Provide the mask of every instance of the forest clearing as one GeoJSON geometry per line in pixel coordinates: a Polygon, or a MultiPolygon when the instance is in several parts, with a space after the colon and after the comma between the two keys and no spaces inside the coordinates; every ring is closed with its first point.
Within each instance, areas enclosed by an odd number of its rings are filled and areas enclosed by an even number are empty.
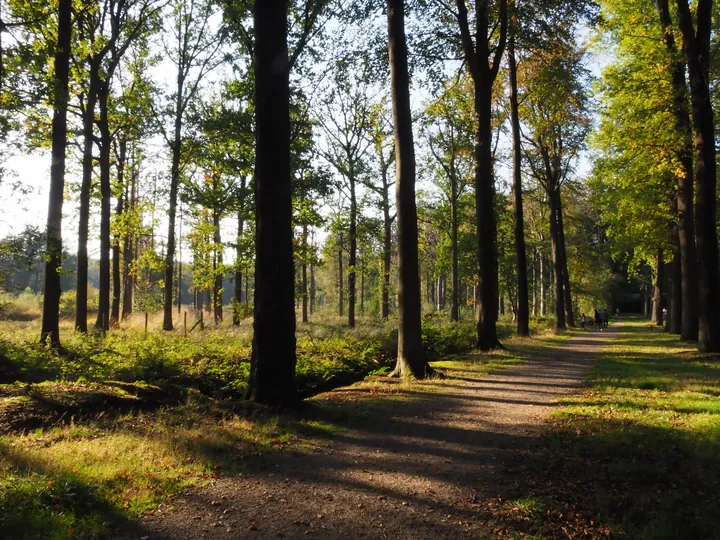
{"type": "Polygon", "coordinates": [[[720,258],[717,184],[720,88],[720,8],[713,0],[0,0],[0,538],[373,538],[720,538],[717,502],[720,495],[720,258]]]}

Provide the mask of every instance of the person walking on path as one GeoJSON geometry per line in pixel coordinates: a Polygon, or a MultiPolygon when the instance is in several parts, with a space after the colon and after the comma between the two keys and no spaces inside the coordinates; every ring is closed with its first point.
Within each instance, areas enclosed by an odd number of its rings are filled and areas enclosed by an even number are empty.
{"type": "Polygon", "coordinates": [[[585,329],[586,318],[584,313],[582,313],[580,318],[581,328],[584,329],[585,329]]]}
{"type": "Polygon", "coordinates": [[[609,322],[609,314],[608,309],[604,308],[601,313],[602,320],[604,328],[608,328],[609,322]]]}
{"type": "Polygon", "coordinates": [[[597,309],[595,309],[594,314],[594,320],[595,328],[600,330],[601,332],[602,330],[602,319],[600,313],[597,309]]]}

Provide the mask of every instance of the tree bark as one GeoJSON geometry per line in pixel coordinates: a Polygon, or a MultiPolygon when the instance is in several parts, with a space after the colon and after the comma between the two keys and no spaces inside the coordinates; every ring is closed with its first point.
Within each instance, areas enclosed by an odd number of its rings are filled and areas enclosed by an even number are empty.
{"type": "MultiPolygon", "coordinates": [[[[700,0],[696,1],[697,32],[693,26],[693,20],[687,0],[677,0],[679,25],[683,36],[683,50],[689,73],[690,85],[690,96],[695,152],[695,229],[697,249],[698,347],[703,352],[720,352],[720,281],[716,216],[717,179],[714,118],[709,85],[709,65],[713,0],[700,0]]],[[[687,187],[684,193],[686,204],[693,198],[687,197],[687,187]]]]}
{"type": "Polygon", "coordinates": [[[565,306],[566,325],[575,326],[574,319],[574,312],[572,302],[568,264],[568,259],[564,231],[564,224],[562,204],[562,200],[559,187],[557,193],[558,228],[560,253],[562,263],[563,295],[565,306]]]}
{"type": "MultiPolygon", "coordinates": [[[[243,209],[239,209],[237,213],[238,227],[235,268],[235,284],[234,288],[235,300],[235,308],[233,311],[233,326],[239,326],[240,323],[239,308],[242,303],[243,281],[242,258],[242,252],[241,245],[244,228],[244,221],[245,221],[243,209]]],[[[240,180],[242,181],[241,188],[245,189],[245,179],[240,180]]]]}
{"type": "MultiPolygon", "coordinates": [[[[123,290],[122,313],[122,319],[124,320],[129,317],[133,310],[133,296],[134,278],[132,272],[132,266],[134,258],[134,248],[135,238],[132,230],[128,227],[123,242],[123,290]]],[[[137,177],[136,171],[133,167],[129,182],[129,190],[126,186],[126,195],[129,213],[136,209],[137,177]]]]}
{"type": "Polygon", "coordinates": [[[296,352],[294,294],[294,267],[291,186],[289,92],[289,65],[287,41],[287,2],[283,0],[255,0],[254,10],[255,47],[254,51],[256,144],[255,172],[256,186],[256,257],[255,276],[254,333],[251,360],[251,379],[247,395],[256,401],[276,406],[292,405],[296,398],[295,382],[296,352]]]}
{"type": "Polygon", "coordinates": [[[557,329],[566,329],[564,294],[563,269],[563,263],[560,245],[562,240],[559,231],[559,219],[558,198],[555,192],[558,188],[554,190],[548,190],[548,199],[550,210],[550,230],[554,276],[555,312],[557,329]]]}
{"type": "Polygon", "coordinates": [[[69,97],[69,72],[72,29],[72,0],[58,0],[58,36],[54,62],[54,79],[52,137],[52,156],[50,176],[50,187],[46,233],[47,239],[47,255],[45,269],[45,282],[41,336],[41,342],[60,349],[59,322],[59,305],[61,292],[60,283],[60,270],[62,266],[62,210],[64,198],[65,168],[65,157],[67,142],[67,112],[69,97]]]}
{"type": "Polygon", "coordinates": [[[452,282],[451,309],[450,319],[453,323],[459,321],[459,267],[458,234],[458,218],[457,214],[458,192],[457,178],[455,174],[451,174],[451,199],[450,203],[451,223],[451,278],[452,282]]]}
{"type": "MultiPolygon", "coordinates": [[[[338,313],[341,318],[344,313],[344,283],[343,260],[343,256],[342,247],[338,247],[338,313]]],[[[342,235],[339,240],[342,244],[342,235]]]]}
{"type": "Polygon", "coordinates": [[[357,212],[356,189],[356,181],[354,175],[354,171],[351,171],[350,186],[350,198],[349,249],[348,274],[348,328],[355,328],[356,287],[357,278],[356,274],[357,258],[357,212]]]}
{"type": "Polygon", "coordinates": [[[302,231],[302,240],[304,251],[304,255],[301,269],[302,277],[301,275],[302,285],[302,323],[307,324],[308,322],[308,289],[307,262],[308,246],[307,237],[308,235],[307,224],[304,224],[302,231]]]}
{"type": "Polygon", "coordinates": [[[514,235],[516,255],[517,289],[517,335],[522,336],[529,336],[529,302],[527,268],[527,261],[525,245],[522,191],[522,158],[517,81],[517,68],[515,54],[515,35],[517,23],[514,15],[510,24],[510,33],[508,45],[508,62],[509,66],[511,118],[513,146],[512,154],[513,166],[513,188],[514,235]]]}
{"type": "Polygon", "coordinates": [[[90,195],[92,184],[95,113],[99,80],[99,61],[91,61],[89,68],[89,87],[86,105],[83,115],[83,139],[82,176],[79,199],[78,243],[76,285],[76,302],[75,325],[76,332],[87,333],[88,269],[89,265],[88,256],[89,223],[90,207],[90,195]]]}
{"type": "MultiPolygon", "coordinates": [[[[122,288],[121,267],[121,237],[119,233],[113,238],[112,253],[112,271],[113,289],[110,320],[111,325],[116,325],[120,319],[120,308],[122,288]]],[[[116,162],[118,188],[120,192],[117,198],[115,214],[119,220],[123,214],[125,205],[125,167],[127,148],[127,141],[123,137],[118,144],[119,148],[116,162]]]]}
{"type": "Polygon", "coordinates": [[[311,261],[310,268],[310,298],[309,311],[311,315],[315,312],[316,296],[316,286],[314,272],[314,265],[311,261]]]}
{"type": "Polygon", "coordinates": [[[381,316],[383,320],[387,320],[389,316],[390,278],[392,250],[392,222],[390,216],[389,185],[387,177],[387,169],[383,168],[383,252],[381,316]]]}
{"type": "Polygon", "coordinates": [[[672,280],[670,308],[666,324],[668,333],[681,335],[682,331],[683,298],[682,291],[682,270],[681,255],[679,237],[679,227],[677,223],[673,223],[672,230],[672,242],[673,260],[671,264],[672,280]]]}
{"type": "Polygon", "coordinates": [[[657,257],[653,295],[653,303],[652,322],[655,322],[658,326],[662,326],[663,322],[663,293],[665,277],[664,272],[665,265],[664,262],[664,253],[662,248],[660,248],[657,253],[657,257]]]}
{"type": "Polygon", "coordinates": [[[111,138],[108,115],[109,81],[105,80],[100,83],[98,90],[98,105],[100,113],[98,123],[100,135],[100,180],[101,202],[100,233],[99,289],[98,312],[95,325],[96,329],[104,332],[109,330],[110,314],[110,263],[111,241],[110,237],[111,203],[110,165],[111,157],[111,138]]]}
{"type": "Polygon", "coordinates": [[[424,378],[427,371],[422,342],[420,279],[419,273],[417,215],[415,196],[415,158],[410,100],[410,80],[408,68],[408,54],[405,33],[404,0],[387,0],[388,42],[394,124],[396,167],[396,199],[398,230],[399,277],[398,290],[398,311],[399,317],[397,363],[395,371],[399,376],[413,376],[420,379],[424,378]]]}
{"type": "Polygon", "coordinates": [[[213,214],[213,227],[214,235],[213,240],[215,248],[214,259],[213,307],[215,323],[218,324],[222,322],[223,318],[223,302],[222,298],[223,284],[223,259],[220,224],[220,212],[214,209],[213,214]]]}

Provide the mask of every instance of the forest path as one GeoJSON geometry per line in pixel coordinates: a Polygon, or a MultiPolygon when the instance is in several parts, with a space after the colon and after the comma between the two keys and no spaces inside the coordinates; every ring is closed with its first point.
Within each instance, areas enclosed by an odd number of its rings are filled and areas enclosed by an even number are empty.
{"type": "MultiPolygon", "coordinates": [[[[147,516],[118,534],[121,539],[258,538],[388,538],[405,539],[484,538],[493,536],[483,512],[514,479],[513,462],[530,450],[534,438],[543,431],[543,421],[560,399],[578,389],[613,328],[602,332],[587,332],[551,347],[533,349],[526,362],[488,375],[455,371],[448,377],[409,387],[404,393],[407,398],[357,420],[328,440],[304,452],[266,454],[249,459],[245,473],[219,478],[206,487],[175,499],[173,508],[147,516]]],[[[345,387],[315,398],[323,400],[323,407],[341,407],[370,388],[345,387]]]]}

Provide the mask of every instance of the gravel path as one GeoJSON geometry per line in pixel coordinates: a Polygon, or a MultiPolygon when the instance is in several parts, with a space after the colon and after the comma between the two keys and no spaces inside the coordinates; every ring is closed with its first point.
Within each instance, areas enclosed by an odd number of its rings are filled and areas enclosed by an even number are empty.
{"type": "MultiPolygon", "coordinates": [[[[532,441],[543,429],[543,420],[560,398],[574,391],[584,379],[608,332],[589,332],[534,356],[524,363],[483,377],[468,371],[428,383],[409,400],[394,404],[388,414],[374,415],[335,435],[327,444],[319,444],[306,453],[282,453],[254,458],[245,474],[218,478],[210,486],[174,500],[174,509],[149,515],[119,534],[119,539],[260,538],[393,538],[397,539],[480,538],[493,537],[481,511],[496,497],[500,486],[513,480],[512,457],[528,451],[532,441]]],[[[329,403],[341,405],[354,391],[351,387],[326,394],[329,403]]]]}

